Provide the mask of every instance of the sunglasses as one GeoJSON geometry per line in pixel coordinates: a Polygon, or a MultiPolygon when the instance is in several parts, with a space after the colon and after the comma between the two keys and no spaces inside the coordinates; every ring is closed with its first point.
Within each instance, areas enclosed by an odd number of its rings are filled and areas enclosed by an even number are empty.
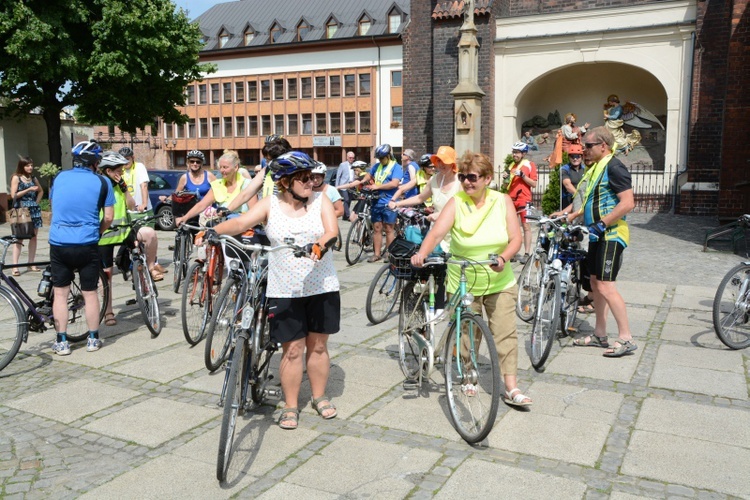
{"type": "Polygon", "coordinates": [[[569,155],[569,158],[572,159],[581,159],[582,156],[577,154],[572,154],[574,155],[569,155]]]}
{"type": "Polygon", "coordinates": [[[601,142],[597,142],[595,143],[585,143],[584,146],[586,149],[590,149],[597,145],[599,145],[603,143],[601,142]]]}
{"type": "Polygon", "coordinates": [[[203,163],[199,160],[189,160],[188,163],[193,164],[201,164],[203,163]]]}
{"type": "Polygon", "coordinates": [[[293,180],[298,181],[303,184],[307,183],[312,182],[313,178],[314,177],[310,174],[304,174],[293,177],[293,180]]]}
{"type": "Polygon", "coordinates": [[[471,183],[475,183],[479,180],[480,176],[476,173],[464,174],[459,173],[458,178],[460,182],[465,182],[463,181],[467,180],[471,183]]]}

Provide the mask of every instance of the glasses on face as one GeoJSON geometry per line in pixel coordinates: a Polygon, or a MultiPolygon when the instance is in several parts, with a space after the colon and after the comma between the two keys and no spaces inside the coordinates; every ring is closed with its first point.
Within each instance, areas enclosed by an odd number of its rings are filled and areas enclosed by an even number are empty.
{"type": "Polygon", "coordinates": [[[203,163],[199,160],[188,160],[188,163],[191,164],[196,164],[200,165],[203,163]]]}
{"type": "Polygon", "coordinates": [[[311,174],[311,176],[313,183],[317,184],[321,182],[325,179],[325,176],[322,174],[311,174]]]}
{"type": "Polygon", "coordinates": [[[586,149],[590,149],[594,147],[595,146],[602,144],[602,142],[597,142],[595,143],[585,143],[584,146],[586,149]]]}
{"type": "Polygon", "coordinates": [[[575,154],[571,155],[569,155],[569,158],[572,159],[580,159],[582,158],[581,155],[575,154]]]}
{"type": "Polygon", "coordinates": [[[465,182],[463,181],[467,180],[471,183],[475,183],[479,180],[479,175],[475,173],[465,174],[458,173],[458,178],[460,182],[465,182]]]}
{"type": "Polygon", "coordinates": [[[293,177],[293,180],[298,181],[303,184],[305,184],[313,181],[313,176],[310,174],[304,174],[293,177]]]}

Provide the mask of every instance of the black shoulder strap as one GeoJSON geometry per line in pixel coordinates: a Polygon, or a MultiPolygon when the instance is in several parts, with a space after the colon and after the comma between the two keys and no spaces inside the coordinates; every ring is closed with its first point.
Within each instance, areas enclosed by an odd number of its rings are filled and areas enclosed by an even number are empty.
{"type": "Polygon", "coordinates": [[[99,210],[103,209],[106,201],[107,191],[108,193],[108,187],[106,183],[108,182],[104,177],[98,174],[94,174],[100,179],[101,183],[100,194],[98,202],[98,208],[99,210]]]}

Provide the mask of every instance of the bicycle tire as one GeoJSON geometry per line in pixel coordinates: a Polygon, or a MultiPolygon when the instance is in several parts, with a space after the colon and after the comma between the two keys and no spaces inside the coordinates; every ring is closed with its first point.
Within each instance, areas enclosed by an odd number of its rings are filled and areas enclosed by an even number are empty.
{"type": "Polygon", "coordinates": [[[360,218],[352,224],[348,232],[345,247],[345,257],[348,264],[353,265],[357,263],[361,257],[364,251],[364,243],[366,230],[364,220],[360,218]]]}
{"type": "Polygon", "coordinates": [[[182,290],[181,309],[181,316],[183,333],[188,343],[195,346],[203,337],[206,326],[206,316],[204,313],[204,290],[203,263],[196,261],[189,267],[182,290]]]}
{"type": "Polygon", "coordinates": [[[27,339],[28,333],[28,323],[27,318],[17,299],[12,292],[4,288],[0,287],[0,316],[3,322],[3,327],[0,331],[0,372],[14,359],[17,354],[22,343],[27,339]],[[13,318],[15,321],[15,327],[11,321],[13,318]]]}
{"type": "Polygon", "coordinates": [[[271,349],[270,340],[270,327],[267,316],[266,304],[263,304],[257,309],[253,335],[252,350],[251,379],[253,382],[251,386],[251,397],[253,402],[258,405],[264,402],[266,394],[265,386],[271,378],[268,374],[270,369],[270,359],[275,351],[275,349],[271,349]]]}
{"type": "MultiPolygon", "coordinates": [[[[562,300],[561,307],[560,336],[563,337],[568,336],[575,328],[575,323],[577,316],[578,308],[581,296],[581,285],[577,277],[575,283],[569,283],[565,296],[562,300]]],[[[576,272],[574,267],[570,272],[576,272]]]]}
{"type": "Polygon", "coordinates": [[[238,311],[237,304],[244,302],[242,290],[242,284],[233,273],[229,275],[216,303],[215,311],[206,328],[206,341],[204,353],[204,363],[209,372],[213,372],[219,369],[227,357],[233,336],[233,330],[238,321],[238,311]]]}
{"type": "Polygon", "coordinates": [[[187,247],[189,236],[178,230],[175,240],[173,255],[173,268],[174,273],[173,278],[173,284],[172,288],[174,293],[179,293],[182,280],[186,277],[187,269],[187,247]]]}
{"type": "Polygon", "coordinates": [[[498,357],[491,331],[484,320],[474,313],[461,312],[461,334],[458,345],[456,337],[459,330],[454,322],[451,326],[445,347],[444,364],[445,385],[449,414],[455,429],[466,442],[473,444],[483,441],[493,428],[497,414],[500,397],[501,376],[498,361],[498,357]],[[471,396],[470,385],[474,388],[475,394],[471,396]],[[471,349],[472,339],[475,347],[473,354],[471,349]],[[461,363],[461,374],[457,371],[461,363]],[[470,351],[464,355],[464,349],[470,351]]]}
{"type": "Polygon", "coordinates": [[[415,325],[423,325],[426,321],[422,299],[425,294],[415,292],[413,281],[405,284],[402,290],[400,303],[398,331],[399,345],[399,363],[406,380],[416,380],[424,367],[425,361],[419,345],[413,338],[412,333],[417,332],[424,335],[424,327],[420,328],[415,325]]]}
{"type": "Polygon", "coordinates": [[[373,278],[369,287],[366,299],[366,315],[370,322],[374,325],[384,322],[388,317],[398,301],[403,283],[403,281],[397,278],[390,270],[390,264],[384,264],[378,271],[373,278]]]}
{"type": "Polygon", "coordinates": [[[133,262],[133,268],[132,277],[135,290],[137,303],[144,322],[153,337],[157,337],[160,333],[162,328],[158,298],[158,292],[152,278],[144,261],[137,259],[133,262]]]}
{"type": "MultiPolygon", "coordinates": [[[[731,269],[723,278],[717,290],[713,303],[713,321],[715,332],[722,343],[731,349],[737,350],[750,346],[750,325],[748,321],[750,317],[750,290],[746,290],[739,297],[744,282],[750,278],[750,265],[743,263],[731,269]]],[[[745,287],[750,288],[749,282],[745,287]]]]}
{"type": "Polygon", "coordinates": [[[518,285],[518,292],[516,304],[516,313],[519,319],[528,323],[532,321],[534,317],[539,290],[539,283],[543,270],[543,264],[537,254],[533,254],[524,265],[519,276],[518,285]]]}
{"type": "MultiPolygon", "coordinates": [[[[75,274],[70,286],[70,291],[68,297],[68,320],[66,336],[70,342],[79,342],[88,338],[89,334],[89,330],[85,314],[85,303],[80,285],[80,277],[75,274]]],[[[104,271],[100,268],[97,292],[100,304],[99,325],[104,320],[106,309],[111,291],[109,285],[109,279],[104,271]]]]}
{"type": "Polygon", "coordinates": [[[538,371],[543,371],[543,367],[551,351],[552,345],[556,335],[560,318],[561,297],[560,292],[560,276],[555,274],[544,284],[541,289],[531,335],[530,357],[532,366],[538,371]]]}
{"type": "Polygon", "coordinates": [[[220,434],[217,461],[217,479],[221,482],[225,481],[231,457],[233,439],[239,412],[245,407],[242,398],[244,379],[241,375],[245,373],[244,367],[247,357],[247,334],[241,331],[238,335],[236,345],[232,352],[231,366],[228,374],[220,434]]]}

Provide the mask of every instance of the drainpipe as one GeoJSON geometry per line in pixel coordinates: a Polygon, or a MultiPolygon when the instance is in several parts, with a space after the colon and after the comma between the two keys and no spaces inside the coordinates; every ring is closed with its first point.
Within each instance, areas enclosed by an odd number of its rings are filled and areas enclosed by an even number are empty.
{"type": "Polygon", "coordinates": [[[381,47],[376,43],[374,35],[372,35],[371,40],[377,49],[377,69],[376,73],[377,81],[376,109],[378,116],[378,122],[376,138],[375,147],[381,143],[381,129],[380,125],[381,117],[381,91],[382,91],[380,83],[381,71],[381,47]]]}

